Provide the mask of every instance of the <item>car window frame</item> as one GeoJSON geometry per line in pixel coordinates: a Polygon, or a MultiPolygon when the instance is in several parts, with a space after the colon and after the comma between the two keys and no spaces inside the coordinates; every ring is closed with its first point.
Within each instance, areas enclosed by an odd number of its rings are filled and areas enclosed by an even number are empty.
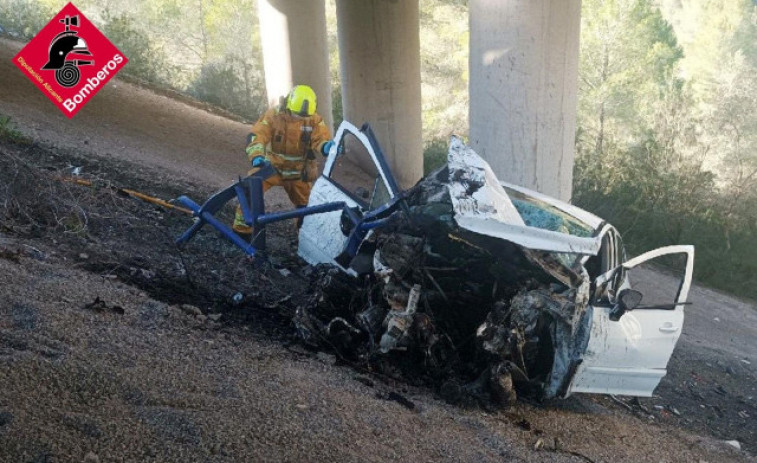
{"type": "Polygon", "coordinates": [[[364,130],[357,129],[354,125],[344,120],[338,130],[334,138],[335,144],[328,156],[322,175],[330,183],[358,204],[365,211],[378,209],[387,204],[391,203],[399,194],[393,186],[385,169],[386,162],[380,162],[373,145],[364,130]],[[386,190],[389,194],[389,198],[384,202],[371,208],[371,196],[368,201],[359,198],[353,193],[349,191],[336,180],[331,177],[336,166],[336,162],[339,156],[338,148],[347,134],[354,136],[363,146],[370,157],[376,169],[378,174],[374,179],[374,183],[371,193],[372,196],[376,189],[375,179],[380,178],[383,183],[386,190]]]}

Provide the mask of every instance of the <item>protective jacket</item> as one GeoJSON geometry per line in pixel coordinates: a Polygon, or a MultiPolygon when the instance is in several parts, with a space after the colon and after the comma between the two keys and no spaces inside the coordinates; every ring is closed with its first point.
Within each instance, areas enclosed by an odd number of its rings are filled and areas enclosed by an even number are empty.
{"type": "Polygon", "coordinates": [[[246,150],[249,160],[259,156],[265,156],[277,170],[284,180],[297,179],[302,179],[306,159],[313,159],[313,152],[320,154],[323,145],[330,140],[330,131],[321,116],[316,113],[309,117],[299,117],[279,108],[271,108],[254,124],[251,130],[253,135],[251,141],[246,150]]]}

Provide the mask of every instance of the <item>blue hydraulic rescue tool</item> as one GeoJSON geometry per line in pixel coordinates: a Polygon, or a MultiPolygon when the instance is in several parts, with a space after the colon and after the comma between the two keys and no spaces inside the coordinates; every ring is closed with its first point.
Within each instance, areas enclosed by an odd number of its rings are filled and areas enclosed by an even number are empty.
{"type": "Polygon", "coordinates": [[[388,217],[399,207],[407,212],[407,206],[404,195],[399,189],[380,147],[370,126],[366,122],[359,131],[367,136],[374,151],[379,165],[386,175],[389,186],[395,194],[393,199],[377,209],[361,214],[343,201],[332,202],[279,212],[266,213],[263,192],[263,180],[275,174],[275,169],[269,164],[255,173],[216,193],[201,205],[186,196],[179,197],[178,201],[193,211],[196,222],[177,239],[176,244],[187,243],[205,224],[212,226],[224,237],[237,246],[249,256],[258,256],[265,251],[265,226],[274,222],[341,210],[343,220],[349,233],[347,242],[342,252],[335,260],[346,269],[355,256],[362,241],[370,230],[385,225],[388,217]],[[238,200],[246,222],[253,230],[251,242],[248,242],[233,231],[231,227],[216,218],[215,214],[227,203],[234,199],[238,200]]]}

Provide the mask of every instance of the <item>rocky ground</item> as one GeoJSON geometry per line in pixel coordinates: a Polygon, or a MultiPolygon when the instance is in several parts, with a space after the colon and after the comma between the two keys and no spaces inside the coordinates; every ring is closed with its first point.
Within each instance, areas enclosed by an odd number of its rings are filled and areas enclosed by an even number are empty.
{"type": "MultiPolygon", "coordinates": [[[[101,93],[70,124],[9,62],[19,45],[2,41],[0,51],[0,115],[11,115],[16,127],[33,141],[18,143],[0,139],[0,461],[358,461],[414,460],[431,461],[753,461],[756,429],[757,312],[752,305],[703,288],[694,288],[682,337],[655,398],[636,401],[587,395],[543,404],[519,403],[505,411],[460,408],[443,403],[435,392],[344,365],[328,352],[310,352],[295,342],[289,317],[308,291],[308,268],[293,253],[294,229],[285,223],[268,232],[272,264],[256,269],[240,253],[208,231],[180,251],[172,241],[191,221],[187,216],[124,197],[111,187],[127,187],[168,199],[186,193],[198,200],[245,169],[235,144],[244,137],[245,127],[117,81],[101,93]],[[63,182],[75,166],[95,187],[63,182]],[[740,441],[741,452],[722,442],[726,439],[740,441]]],[[[272,191],[268,207],[284,206],[283,196],[272,191]]],[[[666,275],[652,275],[653,280],[666,285],[666,275]]]]}

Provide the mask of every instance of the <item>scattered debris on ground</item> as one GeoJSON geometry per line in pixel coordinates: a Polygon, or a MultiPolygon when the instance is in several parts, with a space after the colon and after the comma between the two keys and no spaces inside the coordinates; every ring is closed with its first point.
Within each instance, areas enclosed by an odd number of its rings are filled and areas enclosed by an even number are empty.
{"type": "Polygon", "coordinates": [[[124,308],[119,305],[109,305],[98,296],[93,302],[87,304],[82,307],[86,310],[90,310],[98,312],[105,312],[107,311],[122,315],[125,313],[124,308]]]}

